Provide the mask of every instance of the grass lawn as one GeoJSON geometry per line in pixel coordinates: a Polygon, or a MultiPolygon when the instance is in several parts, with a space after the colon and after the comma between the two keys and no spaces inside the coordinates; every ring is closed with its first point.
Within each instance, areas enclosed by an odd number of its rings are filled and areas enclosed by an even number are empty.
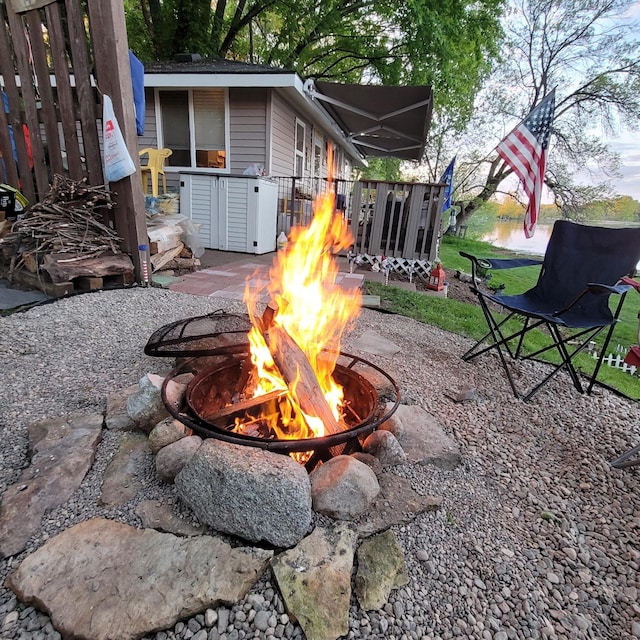
{"type": "MultiPolygon", "coordinates": [[[[486,332],[486,322],[478,303],[467,303],[449,298],[440,298],[372,282],[366,282],[367,293],[380,296],[383,306],[388,310],[472,339],[480,339],[486,332]]],[[[483,257],[513,257],[513,253],[479,241],[454,237],[445,236],[441,245],[440,256],[444,267],[450,270],[458,270],[469,273],[471,269],[469,260],[459,255],[460,251],[483,257]]],[[[608,350],[615,351],[617,345],[628,347],[638,343],[638,310],[640,306],[640,297],[632,290],[626,297],[619,321],[616,326],[608,350]]],[[[521,293],[535,285],[539,271],[538,265],[494,272],[490,282],[492,287],[504,284],[504,292],[508,294],[521,293]]],[[[603,364],[598,377],[598,381],[635,400],[640,399],[640,378],[603,364]]],[[[532,352],[550,340],[545,332],[532,332],[526,346],[532,352]]],[[[586,373],[592,372],[596,362],[587,354],[579,354],[576,368],[586,373]]],[[[599,346],[604,341],[605,331],[595,339],[599,346]]],[[[617,305],[619,297],[611,295],[611,305],[617,305]]],[[[549,359],[553,360],[554,353],[549,352],[549,359]]]]}

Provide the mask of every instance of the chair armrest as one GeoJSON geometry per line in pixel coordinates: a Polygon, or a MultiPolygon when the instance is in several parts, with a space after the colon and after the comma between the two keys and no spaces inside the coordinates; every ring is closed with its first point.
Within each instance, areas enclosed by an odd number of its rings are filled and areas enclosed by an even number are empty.
{"type": "Polygon", "coordinates": [[[625,284],[607,285],[599,283],[588,283],[587,288],[589,292],[597,294],[602,294],[606,295],[615,294],[621,295],[631,289],[631,286],[625,284]]]}
{"type": "Polygon", "coordinates": [[[622,278],[621,279],[621,283],[628,285],[632,287],[639,293],[640,293],[640,281],[635,280],[630,277],[626,276],[622,278]]]}
{"type": "Polygon", "coordinates": [[[608,285],[600,283],[588,283],[584,290],[566,306],[552,314],[554,317],[558,317],[570,310],[580,301],[582,297],[588,293],[593,293],[597,295],[607,295],[615,294],[620,295],[624,294],[630,290],[631,286],[624,284],[608,285]]]}
{"type": "Polygon", "coordinates": [[[462,251],[458,254],[468,259],[471,261],[472,273],[472,286],[476,285],[478,281],[478,272],[481,268],[484,272],[485,271],[490,268],[489,260],[482,259],[462,251]]]}
{"type": "Polygon", "coordinates": [[[472,275],[473,281],[475,284],[477,271],[480,269],[487,271],[491,269],[497,270],[537,265],[542,265],[543,260],[535,258],[515,258],[507,259],[485,258],[480,258],[459,250],[459,255],[470,260],[472,264],[472,275]]]}

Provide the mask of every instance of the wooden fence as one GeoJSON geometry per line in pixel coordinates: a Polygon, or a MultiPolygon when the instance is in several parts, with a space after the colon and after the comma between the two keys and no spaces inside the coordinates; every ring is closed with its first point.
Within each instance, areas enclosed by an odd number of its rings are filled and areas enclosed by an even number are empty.
{"type": "MultiPolygon", "coordinates": [[[[101,93],[111,96],[117,118],[129,149],[137,150],[133,97],[123,3],[115,0],[13,0],[0,3],[0,12],[3,22],[0,32],[0,69],[2,92],[0,107],[0,180],[19,189],[32,204],[41,200],[48,190],[54,174],[62,174],[74,180],[86,179],[91,186],[104,184],[100,146],[102,109],[101,93]]],[[[137,173],[111,185],[114,203],[112,226],[123,240],[122,249],[131,255],[139,278],[141,271],[138,245],[147,241],[142,188],[137,173]]],[[[137,167],[139,158],[132,154],[137,167]]]]}
{"type": "Polygon", "coordinates": [[[441,232],[441,212],[445,186],[441,184],[371,181],[351,181],[339,180],[329,183],[324,179],[298,178],[278,178],[279,186],[278,209],[278,231],[289,232],[291,226],[309,223],[313,215],[313,200],[317,194],[329,189],[336,193],[336,209],[342,211],[350,226],[354,239],[353,253],[373,256],[380,255],[411,260],[435,260],[438,255],[441,232]]]}

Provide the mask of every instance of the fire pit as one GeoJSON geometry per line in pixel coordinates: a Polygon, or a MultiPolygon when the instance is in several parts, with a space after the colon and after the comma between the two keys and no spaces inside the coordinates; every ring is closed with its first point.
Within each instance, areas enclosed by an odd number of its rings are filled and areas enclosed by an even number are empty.
{"type": "Polygon", "coordinates": [[[308,227],[293,227],[287,249],[276,253],[267,282],[256,288],[248,278],[244,297],[248,313],[247,317],[221,313],[176,323],[155,333],[146,352],[161,355],[191,356],[195,359],[180,364],[163,385],[163,398],[171,414],[201,435],[290,454],[299,461],[314,464],[331,456],[354,451],[359,447],[359,439],[372,431],[395,410],[399,403],[398,387],[386,373],[371,363],[341,352],[341,336],[359,314],[362,301],[360,289],[345,289],[338,284],[338,268],[335,256],[354,244],[348,226],[335,206],[335,195],[330,190],[315,201],[313,218],[308,227]],[[195,373],[178,408],[165,400],[168,383],[187,371],[195,373]],[[395,402],[388,411],[367,376],[366,371],[376,373],[391,384],[395,402]]]}
{"type": "Polygon", "coordinates": [[[236,444],[251,446],[285,454],[308,453],[302,460],[309,469],[335,455],[352,453],[361,449],[361,441],[394,413],[400,401],[398,386],[391,376],[378,366],[358,356],[342,353],[334,372],[335,381],[344,389],[344,428],[336,433],[313,438],[281,437],[259,418],[262,412],[279,413],[288,396],[284,391],[276,392],[248,401],[244,398],[241,386],[246,375],[249,347],[247,335],[250,324],[248,316],[228,314],[221,310],[209,315],[190,318],[162,327],[151,336],[145,348],[147,355],[177,357],[181,360],[165,379],[162,390],[163,401],[170,414],[203,438],[214,438],[236,444]],[[178,407],[167,398],[167,389],[171,381],[181,382],[186,373],[191,379],[178,407]],[[371,380],[382,381],[386,392],[380,396],[371,380]],[[237,424],[250,426],[239,430],[237,424]]]}

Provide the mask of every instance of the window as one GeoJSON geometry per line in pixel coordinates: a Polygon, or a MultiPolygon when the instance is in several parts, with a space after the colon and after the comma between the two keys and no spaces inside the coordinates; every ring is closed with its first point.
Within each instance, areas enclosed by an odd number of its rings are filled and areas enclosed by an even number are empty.
{"type": "Polygon", "coordinates": [[[306,127],[304,123],[297,119],[296,118],[295,141],[295,177],[304,177],[305,148],[306,127]]]}
{"type": "Polygon", "coordinates": [[[314,134],[313,155],[313,171],[312,176],[317,178],[322,177],[323,149],[324,145],[324,141],[322,136],[318,134],[314,134]]]}
{"type": "Polygon", "coordinates": [[[224,89],[195,89],[191,90],[158,90],[162,136],[162,145],[173,151],[167,162],[172,166],[189,167],[205,167],[223,169],[227,168],[226,139],[226,95],[224,89]]]}

